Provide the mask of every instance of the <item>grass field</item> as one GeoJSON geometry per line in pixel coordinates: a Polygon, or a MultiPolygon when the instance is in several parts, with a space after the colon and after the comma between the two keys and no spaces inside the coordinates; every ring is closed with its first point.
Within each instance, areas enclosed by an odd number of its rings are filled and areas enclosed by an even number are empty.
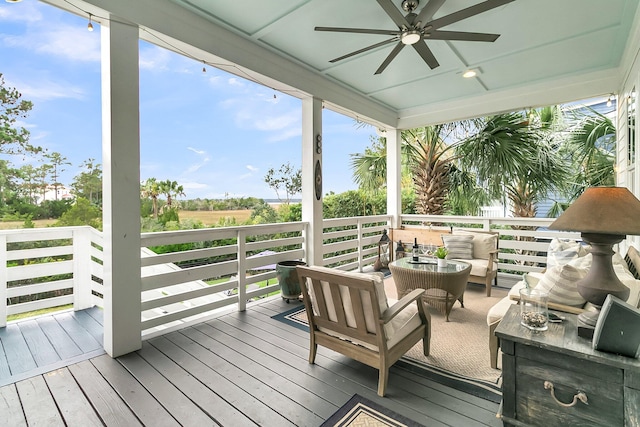
{"type": "MultiPolygon", "coordinates": [[[[4,222],[0,221],[0,230],[20,229],[24,228],[24,221],[10,221],[4,222]]],[[[57,221],[56,219],[47,219],[45,220],[33,220],[34,225],[35,223],[35,228],[44,228],[49,226],[57,221]]]]}
{"type": "MultiPolygon", "coordinates": [[[[179,217],[181,220],[186,219],[192,219],[200,221],[207,226],[216,225],[221,218],[232,217],[240,224],[249,219],[252,211],[250,210],[228,210],[226,211],[179,211],[179,217]]],[[[20,229],[23,228],[24,221],[13,221],[1,222],[0,220],[0,230],[20,229]]],[[[44,228],[58,221],[54,219],[48,219],[46,220],[33,220],[36,228],[44,228]]]]}
{"type": "Polygon", "coordinates": [[[245,221],[250,218],[252,211],[250,210],[237,210],[215,211],[186,211],[182,210],[178,212],[180,220],[189,219],[200,220],[205,225],[216,225],[220,219],[227,217],[231,217],[236,219],[237,223],[241,224],[245,221]]]}

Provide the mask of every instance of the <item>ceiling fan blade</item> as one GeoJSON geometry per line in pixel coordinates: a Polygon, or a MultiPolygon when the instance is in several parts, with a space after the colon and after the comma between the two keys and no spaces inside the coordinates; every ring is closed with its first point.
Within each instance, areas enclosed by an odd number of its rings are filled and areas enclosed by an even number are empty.
{"type": "Polygon", "coordinates": [[[381,65],[379,67],[374,74],[375,75],[382,73],[390,63],[398,54],[404,47],[405,45],[401,42],[399,42],[385,59],[381,65]]]}
{"type": "Polygon", "coordinates": [[[387,14],[399,28],[404,28],[408,29],[411,25],[402,14],[398,8],[393,4],[392,0],[376,0],[379,4],[387,14]]]}
{"type": "Polygon", "coordinates": [[[445,0],[430,0],[423,8],[418,15],[414,22],[421,22],[421,27],[424,27],[426,23],[432,20],[434,15],[441,7],[444,4],[445,0]]]}
{"type": "Polygon", "coordinates": [[[429,25],[434,29],[440,28],[445,26],[473,16],[514,1],[515,0],[488,0],[478,4],[461,10],[429,22],[429,25]]]}
{"type": "Polygon", "coordinates": [[[333,59],[328,62],[334,63],[339,61],[356,55],[376,48],[388,44],[395,42],[399,39],[395,36],[394,38],[383,41],[369,46],[352,52],[339,57],[333,59]]]}
{"type": "Polygon", "coordinates": [[[419,42],[412,45],[413,47],[427,64],[432,70],[440,65],[430,49],[424,41],[424,40],[419,41],[419,42]]]}
{"type": "Polygon", "coordinates": [[[437,30],[427,33],[429,35],[425,34],[425,38],[436,40],[468,41],[493,42],[501,35],[499,34],[480,33],[470,32],[448,31],[441,31],[437,30]]]}
{"type": "Polygon", "coordinates": [[[398,35],[401,33],[397,30],[389,30],[367,29],[350,28],[332,27],[315,27],[314,29],[315,31],[336,32],[359,33],[368,34],[393,35],[398,35]]]}

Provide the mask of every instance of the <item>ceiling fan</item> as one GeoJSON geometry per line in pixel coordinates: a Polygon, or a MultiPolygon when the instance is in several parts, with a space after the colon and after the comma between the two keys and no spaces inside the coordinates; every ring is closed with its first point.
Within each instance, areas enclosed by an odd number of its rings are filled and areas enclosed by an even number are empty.
{"type": "Polygon", "coordinates": [[[419,4],[419,0],[403,0],[401,4],[403,10],[409,13],[404,17],[391,0],[376,0],[379,4],[397,26],[398,30],[369,29],[330,27],[315,27],[315,31],[342,32],[368,34],[391,35],[393,38],[374,44],[330,60],[333,63],[385,45],[398,42],[374,74],[381,74],[390,63],[406,45],[411,45],[431,69],[438,67],[439,63],[425,41],[426,39],[437,40],[470,41],[493,42],[501,35],[496,34],[454,31],[441,31],[440,28],[506,4],[515,0],[488,0],[433,20],[434,15],[447,0],[429,0],[418,14],[414,13],[419,4]]]}

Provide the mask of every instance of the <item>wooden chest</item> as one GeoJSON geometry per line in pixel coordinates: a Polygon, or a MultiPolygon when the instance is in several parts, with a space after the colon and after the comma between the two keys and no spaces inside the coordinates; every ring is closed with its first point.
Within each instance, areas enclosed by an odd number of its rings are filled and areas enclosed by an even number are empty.
{"type": "Polygon", "coordinates": [[[561,313],[567,319],[560,323],[550,323],[548,331],[535,333],[520,325],[519,307],[514,305],[509,310],[495,331],[501,342],[503,378],[503,395],[502,418],[505,426],[548,426],[552,425],[573,426],[640,426],[640,360],[592,350],[590,340],[577,337],[576,315],[561,313]]]}

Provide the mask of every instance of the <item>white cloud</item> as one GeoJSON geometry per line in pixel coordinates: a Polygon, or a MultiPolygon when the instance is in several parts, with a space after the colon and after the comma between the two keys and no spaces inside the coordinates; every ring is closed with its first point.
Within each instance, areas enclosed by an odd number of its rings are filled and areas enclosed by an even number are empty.
{"type": "Polygon", "coordinates": [[[235,77],[230,77],[227,82],[231,86],[244,87],[245,85],[245,83],[241,80],[235,77]]]}
{"type": "Polygon", "coordinates": [[[185,190],[197,190],[208,189],[210,186],[207,184],[195,182],[186,182],[181,184],[185,190]]]}
{"type": "Polygon", "coordinates": [[[165,49],[151,45],[143,46],[140,51],[139,60],[139,65],[141,69],[144,69],[158,71],[170,69],[169,68],[172,56],[170,52],[165,49]]]}
{"type": "Polygon", "coordinates": [[[259,170],[260,169],[252,165],[247,165],[246,168],[250,171],[254,173],[258,172],[259,170]]]}
{"type": "Polygon", "coordinates": [[[252,94],[246,93],[240,97],[227,99],[219,103],[221,107],[235,112],[234,122],[239,129],[253,129],[264,132],[273,133],[267,140],[272,142],[281,141],[301,134],[301,113],[298,106],[292,106],[290,102],[283,102],[279,99],[274,101],[273,97],[265,95],[265,93],[252,94]]]}
{"type": "Polygon", "coordinates": [[[34,3],[30,2],[26,2],[20,5],[5,5],[5,7],[0,7],[0,21],[26,22],[29,23],[39,22],[43,19],[42,15],[34,3]]]}
{"type": "Polygon", "coordinates": [[[31,78],[24,82],[17,81],[11,85],[19,87],[24,99],[35,101],[44,101],[58,99],[84,99],[86,94],[82,88],[70,83],[62,81],[54,81],[45,76],[40,76],[36,79],[31,78]]]}
{"type": "Polygon", "coordinates": [[[211,160],[207,152],[203,150],[198,150],[192,147],[187,147],[187,150],[191,151],[195,153],[200,157],[200,161],[188,167],[182,174],[189,174],[193,173],[197,171],[207,164],[211,160]]]}
{"type": "Polygon", "coordinates": [[[63,58],[67,60],[86,62],[99,62],[101,58],[100,49],[100,36],[98,32],[89,33],[85,27],[72,26],[64,24],[58,23],[55,25],[46,25],[44,30],[31,30],[18,37],[14,36],[3,37],[4,44],[10,47],[24,48],[35,52],[63,58]]]}

